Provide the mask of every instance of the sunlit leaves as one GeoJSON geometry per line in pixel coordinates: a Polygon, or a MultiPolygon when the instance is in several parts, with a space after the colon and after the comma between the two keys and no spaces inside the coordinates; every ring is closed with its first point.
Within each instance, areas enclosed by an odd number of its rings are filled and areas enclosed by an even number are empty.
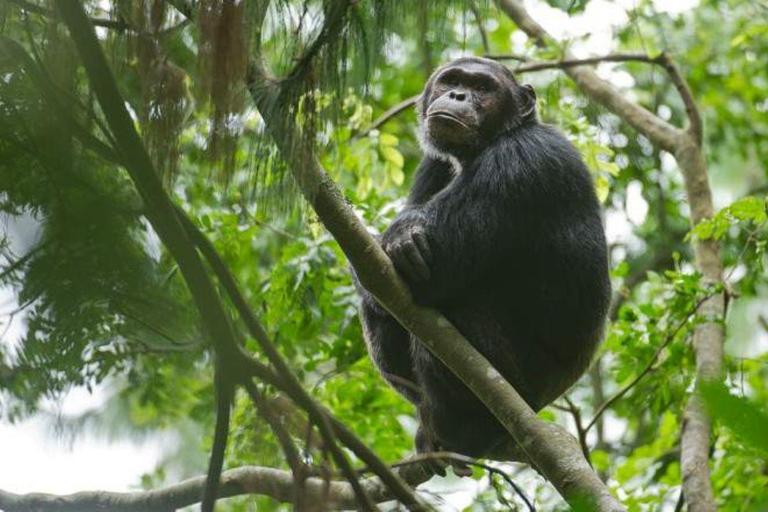
{"type": "Polygon", "coordinates": [[[344,99],[344,111],[350,115],[347,123],[329,126],[319,138],[327,151],[323,161],[330,174],[343,186],[351,186],[354,190],[354,199],[359,202],[371,200],[371,194],[375,191],[380,193],[402,185],[405,178],[404,170],[405,158],[398,148],[399,138],[392,134],[377,130],[364,133],[370,124],[371,108],[355,96],[351,95],[344,99]]]}
{"type": "Polygon", "coordinates": [[[705,240],[712,238],[719,241],[729,230],[734,225],[741,222],[750,225],[759,227],[768,220],[768,198],[749,196],[738,200],[727,207],[719,211],[713,218],[705,220],[697,224],[691,232],[690,236],[696,239],[705,240]]]}
{"type": "Polygon", "coordinates": [[[619,175],[621,169],[614,160],[614,151],[607,145],[600,143],[596,128],[590,124],[585,116],[570,102],[560,101],[556,113],[559,127],[564,130],[571,141],[579,150],[588,168],[594,175],[596,192],[599,199],[603,204],[608,199],[611,186],[611,181],[619,175]]]}
{"type": "Polygon", "coordinates": [[[711,414],[724,425],[731,429],[739,439],[768,456],[768,419],[768,411],[756,403],[744,398],[731,395],[724,385],[717,383],[702,383],[702,393],[706,400],[711,414]]]}

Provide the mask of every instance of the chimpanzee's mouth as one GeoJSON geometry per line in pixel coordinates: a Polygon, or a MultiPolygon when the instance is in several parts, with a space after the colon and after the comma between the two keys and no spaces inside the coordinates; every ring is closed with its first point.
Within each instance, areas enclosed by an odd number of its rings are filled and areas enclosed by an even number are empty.
{"type": "Polygon", "coordinates": [[[470,128],[463,120],[453,114],[449,112],[443,111],[436,111],[428,113],[428,119],[435,118],[451,121],[452,122],[461,125],[463,128],[468,129],[470,128]]]}

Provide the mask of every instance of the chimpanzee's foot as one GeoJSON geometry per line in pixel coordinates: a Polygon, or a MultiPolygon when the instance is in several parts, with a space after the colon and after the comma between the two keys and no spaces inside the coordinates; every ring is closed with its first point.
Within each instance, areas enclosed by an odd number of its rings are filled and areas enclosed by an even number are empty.
{"type": "MultiPolygon", "coordinates": [[[[445,477],[447,467],[451,466],[455,475],[461,477],[467,477],[473,474],[472,468],[465,463],[442,458],[434,457],[426,461],[427,466],[436,474],[445,477]]],[[[436,438],[432,435],[421,425],[416,433],[416,447],[419,454],[429,455],[439,452],[443,450],[436,438]]]]}

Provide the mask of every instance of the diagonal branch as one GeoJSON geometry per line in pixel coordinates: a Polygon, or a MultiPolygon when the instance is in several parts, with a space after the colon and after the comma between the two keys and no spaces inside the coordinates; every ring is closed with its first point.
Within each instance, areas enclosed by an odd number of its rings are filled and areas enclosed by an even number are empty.
{"type": "Polygon", "coordinates": [[[484,21],[482,17],[478,6],[475,0],[470,0],[467,4],[468,9],[471,11],[477,25],[478,31],[480,35],[484,52],[487,54],[490,53],[490,47],[489,40],[487,32],[485,28],[484,21]]]}
{"type": "MultiPolygon", "coordinates": [[[[216,356],[220,363],[225,361],[228,373],[218,397],[221,403],[229,398],[228,390],[241,379],[251,361],[238,344],[223,305],[173,204],[164,190],[128,113],[93,28],[78,0],[57,0],[56,5],[66,25],[81,57],[92,87],[98,99],[117,144],[117,149],[144,202],[149,220],[163,242],[178,264],[216,349],[216,356]]],[[[225,411],[220,409],[221,428],[217,428],[217,449],[212,452],[203,510],[212,510],[221,468],[223,449],[226,445],[225,411]]],[[[336,462],[346,475],[361,504],[371,511],[377,508],[361,486],[345,455],[335,443],[328,442],[336,462]]],[[[265,351],[279,372],[283,383],[294,386],[297,393],[305,392],[272,345],[263,344],[265,351]]],[[[320,410],[313,416],[327,439],[334,439],[334,433],[325,414],[320,410]]],[[[308,399],[309,407],[319,408],[316,403],[308,399]]]]}
{"type": "Polygon", "coordinates": [[[699,109],[696,104],[689,86],[681,74],[679,69],[672,57],[668,52],[662,52],[654,61],[661,65],[667,72],[672,82],[676,88],[686,110],[689,122],[688,131],[700,147],[702,143],[703,133],[703,125],[699,109]]]}
{"type": "Polygon", "coordinates": [[[385,124],[393,118],[404,112],[416,104],[421,96],[420,94],[409,97],[398,104],[390,108],[378,118],[372,122],[370,126],[357,136],[367,136],[371,131],[379,129],[385,124]]]}
{"type": "MultiPolygon", "coordinates": [[[[303,138],[289,110],[279,104],[280,88],[263,67],[262,57],[257,51],[248,74],[248,88],[267,128],[296,179],[302,192],[325,226],[332,234],[354,267],[360,280],[405,328],[412,332],[477,395],[502,423],[517,443],[564,497],[572,503],[586,500],[602,510],[624,510],[583,458],[577,442],[561,427],[541,421],[514,389],[492,366],[439,312],[415,305],[407,287],[398,276],[391,262],[357,217],[333,182],[324,171],[312,149],[311,142],[303,138]]],[[[258,50],[261,37],[256,28],[255,45],[258,50]]]]}
{"type": "MultiPolygon", "coordinates": [[[[127,170],[145,205],[148,219],[178,265],[215,348],[218,368],[236,362],[240,348],[237,343],[225,309],[193,245],[187,237],[183,228],[176,215],[174,206],[165,191],[129,114],[92,25],[85,12],[83,5],[78,0],[57,0],[55,4],[65,24],[81,58],[90,82],[116,141],[118,153],[122,155],[127,170]]],[[[229,398],[229,389],[233,385],[230,381],[217,385],[219,403],[216,436],[209,469],[209,483],[206,487],[203,510],[212,510],[223,459],[228,419],[221,415],[229,413],[229,405],[223,402],[229,398]]],[[[232,375],[238,373],[236,368],[232,375]]]]}

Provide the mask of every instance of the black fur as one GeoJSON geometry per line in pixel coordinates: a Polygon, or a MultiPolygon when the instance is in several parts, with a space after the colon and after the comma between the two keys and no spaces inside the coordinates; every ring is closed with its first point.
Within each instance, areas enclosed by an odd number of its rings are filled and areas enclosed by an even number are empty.
{"type": "MultiPolygon", "coordinates": [[[[588,366],[601,337],[610,294],[605,237],[591,176],[577,150],[553,127],[539,123],[534,114],[515,119],[514,96],[533,91],[512,81],[511,89],[499,93],[513,95],[504,101],[511,109],[485,145],[446,155],[432,149],[417,171],[407,205],[382,237],[382,244],[408,282],[416,302],[439,309],[521,394],[531,407],[538,411],[568,389],[588,366]],[[413,244],[428,267],[428,273],[420,272],[411,252],[404,258],[402,249],[417,231],[425,235],[426,244],[413,244]],[[457,159],[462,165],[459,173],[454,170],[457,159]]],[[[449,450],[482,457],[508,436],[503,428],[472,392],[391,317],[364,288],[358,286],[362,299],[361,317],[369,350],[381,373],[396,389],[418,406],[421,428],[417,440],[418,451],[449,450]]],[[[428,98],[433,77],[424,92],[428,98]]]]}

